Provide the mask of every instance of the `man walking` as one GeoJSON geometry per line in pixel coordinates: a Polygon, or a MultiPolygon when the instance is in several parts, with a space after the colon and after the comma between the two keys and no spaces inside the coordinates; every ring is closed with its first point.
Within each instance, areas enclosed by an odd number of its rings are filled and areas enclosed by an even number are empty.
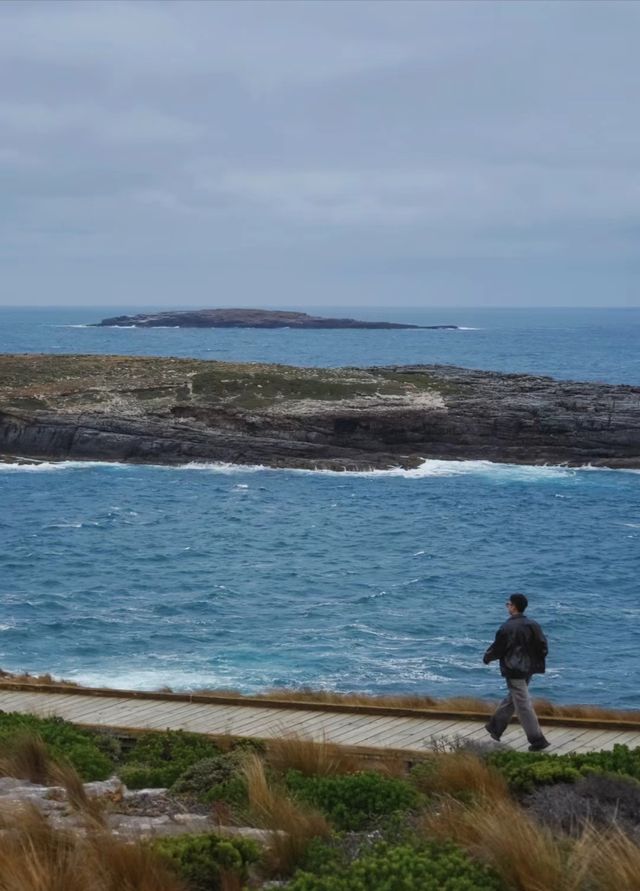
{"type": "Polygon", "coordinates": [[[513,593],[505,604],[511,617],[498,629],[494,641],[484,654],[483,661],[486,665],[499,658],[501,673],[506,680],[508,692],[485,727],[489,735],[498,742],[515,712],[529,740],[529,751],[541,751],[550,745],[542,732],[530,698],[528,687],[532,674],[545,672],[545,661],[548,651],[547,641],[538,623],[524,615],[528,602],[526,596],[520,593],[513,593]]]}

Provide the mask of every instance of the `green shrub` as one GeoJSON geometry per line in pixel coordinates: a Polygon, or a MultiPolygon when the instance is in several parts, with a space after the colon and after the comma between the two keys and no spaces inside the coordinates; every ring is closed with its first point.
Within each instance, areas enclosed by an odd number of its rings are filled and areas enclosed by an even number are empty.
{"type": "Polygon", "coordinates": [[[238,774],[240,757],[236,751],[229,753],[219,753],[211,757],[205,758],[196,762],[183,771],[172,786],[172,791],[179,794],[188,794],[193,795],[202,800],[216,787],[227,782],[238,774]]]}
{"type": "Polygon", "coordinates": [[[356,831],[367,828],[381,818],[416,807],[421,802],[421,796],[407,781],[386,777],[376,772],[362,772],[348,775],[330,776],[303,776],[299,771],[289,771],[286,776],[286,784],[289,791],[299,799],[321,810],[338,830],[351,830],[356,831]]]}
{"type": "Polygon", "coordinates": [[[231,873],[240,881],[246,881],[248,873],[248,867],[260,858],[260,849],[255,842],[245,839],[225,839],[213,834],[203,834],[161,839],[152,843],[153,850],[184,880],[188,887],[194,891],[216,891],[227,886],[225,882],[225,874],[231,873]]]}
{"type": "Polygon", "coordinates": [[[215,743],[203,736],[182,731],[168,731],[161,733],[147,733],[138,738],[134,746],[125,758],[125,764],[117,771],[125,784],[132,789],[148,787],[167,787],[172,785],[185,770],[197,762],[218,754],[218,749],[215,743]]]}
{"type": "Polygon", "coordinates": [[[10,748],[14,742],[27,735],[41,737],[53,758],[67,761],[77,770],[82,779],[86,781],[103,780],[113,772],[114,767],[113,760],[99,746],[97,734],[83,730],[60,718],[39,718],[35,716],[12,713],[0,713],[0,750],[10,748]]]}
{"type": "Polygon", "coordinates": [[[497,877],[486,867],[473,861],[463,852],[453,845],[445,843],[427,843],[418,847],[410,845],[390,846],[386,844],[380,844],[360,858],[338,870],[330,855],[326,868],[317,874],[299,871],[287,887],[287,891],[418,891],[500,891],[503,887],[497,877]]]}
{"type": "Polygon", "coordinates": [[[540,753],[497,752],[489,755],[487,760],[502,773],[512,789],[519,794],[531,793],[538,786],[559,783],[573,783],[582,777],[592,774],[612,774],[631,777],[640,780],[640,748],[631,749],[624,745],[615,745],[612,751],[593,752],[582,754],[548,755],[540,753]]]}

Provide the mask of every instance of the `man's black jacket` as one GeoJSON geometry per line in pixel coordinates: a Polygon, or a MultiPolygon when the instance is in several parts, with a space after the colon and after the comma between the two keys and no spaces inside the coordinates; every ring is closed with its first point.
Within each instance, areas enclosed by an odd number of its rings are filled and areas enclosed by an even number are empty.
{"type": "Polygon", "coordinates": [[[486,664],[499,658],[501,674],[508,678],[526,678],[535,673],[545,673],[545,658],[548,652],[547,640],[538,623],[523,614],[519,614],[510,617],[498,630],[494,641],[482,658],[486,664]]]}

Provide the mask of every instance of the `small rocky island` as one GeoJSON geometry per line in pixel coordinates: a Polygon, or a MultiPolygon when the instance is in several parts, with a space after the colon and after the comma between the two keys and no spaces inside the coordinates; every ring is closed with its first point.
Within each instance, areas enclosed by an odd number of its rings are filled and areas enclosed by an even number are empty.
{"type": "Polygon", "coordinates": [[[86,459],[164,464],[216,461],[284,467],[362,470],[397,466],[416,467],[426,458],[472,459],[531,464],[545,463],[640,468],[640,387],[560,381],[551,378],[430,365],[327,369],[154,357],[0,354],[0,459],[86,459]]]}
{"type": "Polygon", "coordinates": [[[174,311],[144,314],[130,316],[125,315],[104,319],[93,327],[127,327],[131,326],[144,328],[161,327],[213,328],[312,329],[458,329],[456,325],[443,325],[423,326],[408,324],[385,322],[363,321],[347,318],[329,318],[309,315],[301,312],[273,311],[258,309],[248,309],[220,308],[191,311],[174,311]]]}

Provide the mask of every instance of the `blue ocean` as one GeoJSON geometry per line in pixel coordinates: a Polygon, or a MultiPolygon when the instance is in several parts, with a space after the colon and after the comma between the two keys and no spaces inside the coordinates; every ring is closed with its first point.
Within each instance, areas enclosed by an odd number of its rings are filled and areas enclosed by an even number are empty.
{"type": "MultiPolygon", "coordinates": [[[[170,468],[68,462],[35,466],[0,465],[0,668],[12,671],[46,672],[86,683],[138,688],[221,688],[252,692],[278,687],[308,687],[379,693],[496,696],[501,686],[497,670],[482,665],[482,653],[505,615],[504,598],[515,589],[525,592],[551,643],[548,673],[534,681],[536,694],[559,701],[639,708],[640,631],[640,472],[425,460],[419,469],[350,474],[211,465],[170,468]]],[[[118,309],[0,309],[0,352],[144,354],[334,366],[436,363],[640,385],[640,309],[596,310],[326,309],[317,312],[427,324],[458,324],[459,331],[280,331],[101,328],[85,327],[118,309]]]]}

